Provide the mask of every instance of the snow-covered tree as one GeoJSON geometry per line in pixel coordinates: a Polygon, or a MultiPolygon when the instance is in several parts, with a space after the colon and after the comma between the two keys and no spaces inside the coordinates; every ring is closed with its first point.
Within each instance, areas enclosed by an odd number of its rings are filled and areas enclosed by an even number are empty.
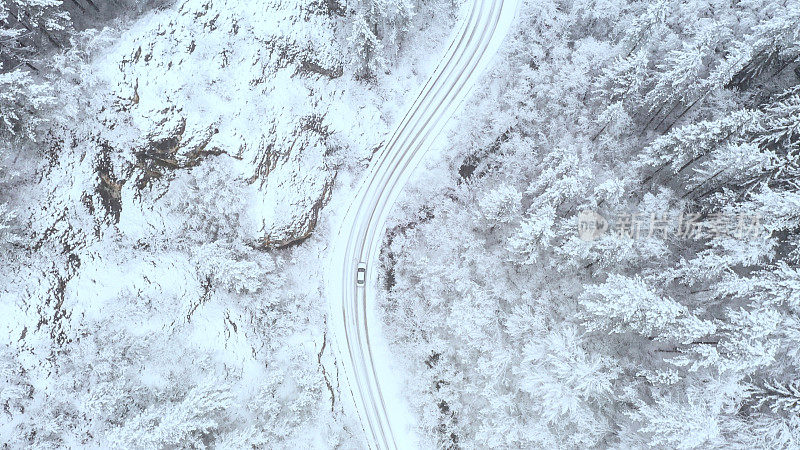
{"type": "MultiPolygon", "coordinates": [[[[460,391],[447,393],[448,418],[421,425],[434,443],[457,441],[481,447],[757,447],[794,448],[800,421],[787,412],[794,403],[799,327],[796,321],[800,217],[797,196],[797,78],[794,74],[797,23],[795,4],[761,1],[735,3],[658,1],[654,2],[524,2],[521,22],[493,76],[478,92],[452,136],[452,181],[421,177],[438,188],[425,187],[425,200],[415,199],[390,234],[392,287],[385,303],[385,326],[417,376],[439,383],[459,383],[460,391]],[[582,212],[607,221],[608,228],[590,240],[579,239],[575,219],[582,212]],[[678,220],[690,221],[704,233],[679,233],[678,220]],[[648,220],[672,220],[672,224],[648,234],[648,220]],[[516,398],[517,424],[509,418],[507,397],[516,398]],[[438,364],[425,364],[431,346],[435,342],[438,364]],[[645,233],[623,233],[639,219],[645,233]],[[454,424],[454,419],[479,424],[477,430],[454,424]],[[523,435],[512,432],[517,425],[532,431],[523,435]],[[430,219],[416,223],[424,209],[430,219]],[[473,404],[494,413],[479,413],[473,404]]],[[[418,409],[429,413],[444,396],[426,386],[414,384],[418,409]]]]}
{"type": "Polygon", "coordinates": [[[49,120],[47,115],[48,109],[57,102],[51,86],[47,83],[36,82],[28,71],[18,69],[13,71],[0,74],[0,135],[10,139],[17,137],[35,140],[38,127],[49,120]]]}
{"type": "Polygon", "coordinates": [[[640,277],[631,278],[612,274],[605,283],[595,286],[588,286],[586,290],[587,298],[581,302],[589,316],[586,324],[589,330],[599,330],[617,333],[639,332],[646,338],[675,343],[688,344],[717,332],[713,322],[696,317],[684,306],[674,300],[660,296],[653,292],[640,277]]]}
{"type": "Polygon", "coordinates": [[[72,30],[70,17],[61,0],[4,0],[0,6],[0,38],[0,63],[5,66],[11,65],[11,69],[24,63],[31,69],[38,70],[31,62],[40,54],[55,49],[61,49],[69,44],[69,37],[72,30]]]}
{"type": "Polygon", "coordinates": [[[348,2],[348,12],[351,29],[348,39],[352,62],[355,66],[357,75],[367,78],[388,70],[390,64],[396,59],[400,47],[408,31],[409,24],[415,12],[414,2],[410,0],[359,0],[352,3],[348,2]]]}

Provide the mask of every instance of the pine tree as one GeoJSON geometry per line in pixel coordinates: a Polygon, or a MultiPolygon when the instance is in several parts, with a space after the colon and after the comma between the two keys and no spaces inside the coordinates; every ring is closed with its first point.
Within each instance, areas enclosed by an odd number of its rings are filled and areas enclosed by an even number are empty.
{"type": "Polygon", "coordinates": [[[658,35],[658,28],[662,27],[670,13],[674,3],[672,0],[659,0],[645,4],[645,11],[641,14],[636,16],[632,26],[628,27],[622,40],[623,45],[629,48],[627,57],[639,50],[644,42],[651,37],[658,35]]]}
{"type": "Polygon", "coordinates": [[[387,69],[397,56],[398,50],[407,32],[407,26],[414,13],[414,2],[407,0],[359,0],[349,5],[351,9],[350,14],[351,29],[348,39],[349,45],[353,53],[353,62],[356,68],[357,75],[366,78],[370,78],[387,69]]]}
{"type": "Polygon", "coordinates": [[[596,83],[596,92],[607,99],[609,104],[622,101],[627,104],[642,102],[640,92],[647,82],[650,75],[649,70],[649,54],[642,49],[626,57],[618,57],[613,64],[603,67],[601,76],[596,83]]]}
{"type": "Polygon", "coordinates": [[[716,332],[716,327],[713,322],[694,316],[687,307],[668,297],[659,295],[650,288],[640,276],[629,277],[611,273],[605,283],[587,287],[581,303],[585,310],[585,326],[590,330],[608,331],[614,333],[636,333],[646,338],[672,344],[689,344],[716,332]]]}
{"type": "Polygon", "coordinates": [[[726,144],[739,141],[750,132],[757,129],[760,114],[755,111],[744,110],[737,111],[718,119],[704,121],[676,128],[667,134],[656,139],[646,147],[633,163],[633,167],[642,171],[644,184],[656,181],[670,181],[681,175],[708,154],[726,144]]]}
{"type": "Polygon", "coordinates": [[[756,296],[760,303],[766,305],[784,305],[794,311],[800,311],[800,269],[791,266],[785,261],[779,261],[773,266],[771,266],[759,272],[753,281],[754,288],[751,295],[756,296]]]}
{"type": "Polygon", "coordinates": [[[484,219],[492,226],[500,224],[508,223],[517,219],[521,208],[521,204],[522,194],[517,189],[510,185],[506,184],[502,184],[488,192],[479,200],[479,209],[484,219]]]}
{"type": "Polygon", "coordinates": [[[518,256],[523,264],[535,264],[537,261],[541,252],[545,251],[555,236],[554,226],[555,222],[555,209],[549,205],[536,210],[521,222],[519,229],[516,233],[509,238],[508,246],[509,251],[518,256]]]}
{"type": "Polygon", "coordinates": [[[357,75],[366,78],[370,78],[380,71],[385,69],[386,65],[383,44],[377,34],[377,30],[374,22],[371,22],[369,17],[363,13],[357,13],[353,18],[352,30],[349,38],[349,43],[354,53],[354,60],[357,75]]]}
{"type": "Polygon", "coordinates": [[[72,28],[70,16],[64,8],[61,0],[5,0],[0,8],[0,26],[3,30],[0,34],[3,38],[0,42],[0,61],[10,62],[13,67],[22,64],[26,64],[31,68],[36,69],[31,63],[36,56],[51,49],[61,49],[67,45],[72,28]]]}
{"type": "Polygon", "coordinates": [[[757,398],[756,407],[766,406],[772,412],[777,414],[800,415],[800,381],[782,382],[775,380],[765,381],[762,387],[756,393],[757,398]]]}
{"type": "Polygon", "coordinates": [[[709,52],[713,50],[712,43],[705,40],[693,45],[685,45],[683,49],[671,51],[665,58],[664,62],[657,65],[658,73],[655,77],[655,83],[643,100],[651,113],[657,116],[663,110],[669,111],[677,104],[684,104],[698,97],[706,87],[703,77],[706,67],[705,61],[709,52]]]}
{"type": "Polygon", "coordinates": [[[51,107],[55,105],[56,99],[49,83],[37,83],[28,71],[18,69],[13,71],[0,74],[0,137],[9,138],[27,138],[35,141],[38,127],[47,122],[48,118],[45,113],[51,107]]]}
{"type": "Polygon", "coordinates": [[[731,52],[731,56],[718,70],[719,74],[718,79],[720,84],[741,89],[748,89],[758,80],[768,79],[777,75],[800,56],[800,6],[795,2],[786,2],[783,7],[779,7],[772,18],[756,26],[748,36],[737,46],[731,52]]]}
{"type": "Polygon", "coordinates": [[[648,446],[682,449],[698,448],[718,445],[722,436],[716,413],[698,400],[687,402],[669,396],[665,396],[657,399],[654,404],[640,404],[636,413],[632,414],[633,418],[643,424],[641,432],[649,436],[648,446]]]}

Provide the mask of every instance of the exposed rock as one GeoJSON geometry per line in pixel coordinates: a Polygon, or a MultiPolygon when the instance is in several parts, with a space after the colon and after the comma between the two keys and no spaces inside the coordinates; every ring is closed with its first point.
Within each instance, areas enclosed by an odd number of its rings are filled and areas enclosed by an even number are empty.
{"type": "MultiPolygon", "coordinates": [[[[335,172],[327,160],[335,147],[329,141],[333,133],[325,117],[330,103],[337,101],[333,92],[317,92],[319,86],[334,89],[319,82],[343,77],[344,65],[329,26],[321,26],[316,33],[286,34],[275,27],[297,22],[327,22],[329,12],[342,6],[333,0],[321,5],[295,4],[280,6],[265,1],[264,7],[276,11],[254,21],[233,4],[226,6],[193,0],[186,0],[177,8],[179,15],[152,21],[127,49],[120,49],[116,60],[119,68],[116,96],[119,108],[130,114],[130,123],[140,131],[131,148],[137,189],[145,189],[156,180],[170,181],[177,170],[188,169],[203,163],[207,156],[226,154],[240,161],[241,175],[252,185],[260,227],[258,245],[271,248],[288,246],[303,241],[314,232],[319,214],[331,191],[335,172]]],[[[113,198],[112,180],[104,189],[108,198],[113,198]]]]}
{"type": "Polygon", "coordinates": [[[271,230],[264,239],[263,244],[264,248],[285,248],[300,244],[311,236],[316,227],[320,211],[326,204],[330,197],[333,185],[333,179],[326,183],[322,193],[316,200],[308,213],[300,217],[300,221],[290,224],[286,227],[271,230]]]}

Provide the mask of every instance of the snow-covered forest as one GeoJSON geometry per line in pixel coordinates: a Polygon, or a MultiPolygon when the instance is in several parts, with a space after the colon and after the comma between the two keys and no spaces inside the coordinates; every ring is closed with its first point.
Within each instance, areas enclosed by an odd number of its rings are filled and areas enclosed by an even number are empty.
{"type": "MultiPolygon", "coordinates": [[[[800,3],[788,0],[521,0],[513,28],[491,65],[405,190],[390,219],[380,256],[378,312],[421,448],[800,448],[800,3]]],[[[367,166],[441,57],[470,0],[0,0],[0,442],[4,448],[365,448],[374,445],[352,406],[331,333],[324,270],[338,221],[367,166]]]]}
{"type": "Polygon", "coordinates": [[[444,448],[800,448],[800,190],[800,3],[788,1],[535,1],[526,2],[504,53],[451,132],[443,154],[432,157],[396,213],[383,250],[384,318],[407,371],[406,384],[429,446],[444,448]],[[588,211],[609,221],[606,232],[580,239],[578,217],[588,211]],[[651,228],[651,217],[684,224],[651,228]]]}

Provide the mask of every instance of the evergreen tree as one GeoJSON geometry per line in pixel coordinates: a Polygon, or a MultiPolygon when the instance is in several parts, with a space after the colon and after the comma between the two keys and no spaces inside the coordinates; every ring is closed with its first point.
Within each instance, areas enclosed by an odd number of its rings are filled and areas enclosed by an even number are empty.
{"type": "Polygon", "coordinates": [[[359,0],[348,5],[351,30],[348,39],[349,45],[352,52],[352,59],[357,75],[366,78],[370,78],[388,69],[389,65],[396,59],[400,45],[408,31],[408,25],[414,14],[414,3],[408,0],[359,0]]]}

